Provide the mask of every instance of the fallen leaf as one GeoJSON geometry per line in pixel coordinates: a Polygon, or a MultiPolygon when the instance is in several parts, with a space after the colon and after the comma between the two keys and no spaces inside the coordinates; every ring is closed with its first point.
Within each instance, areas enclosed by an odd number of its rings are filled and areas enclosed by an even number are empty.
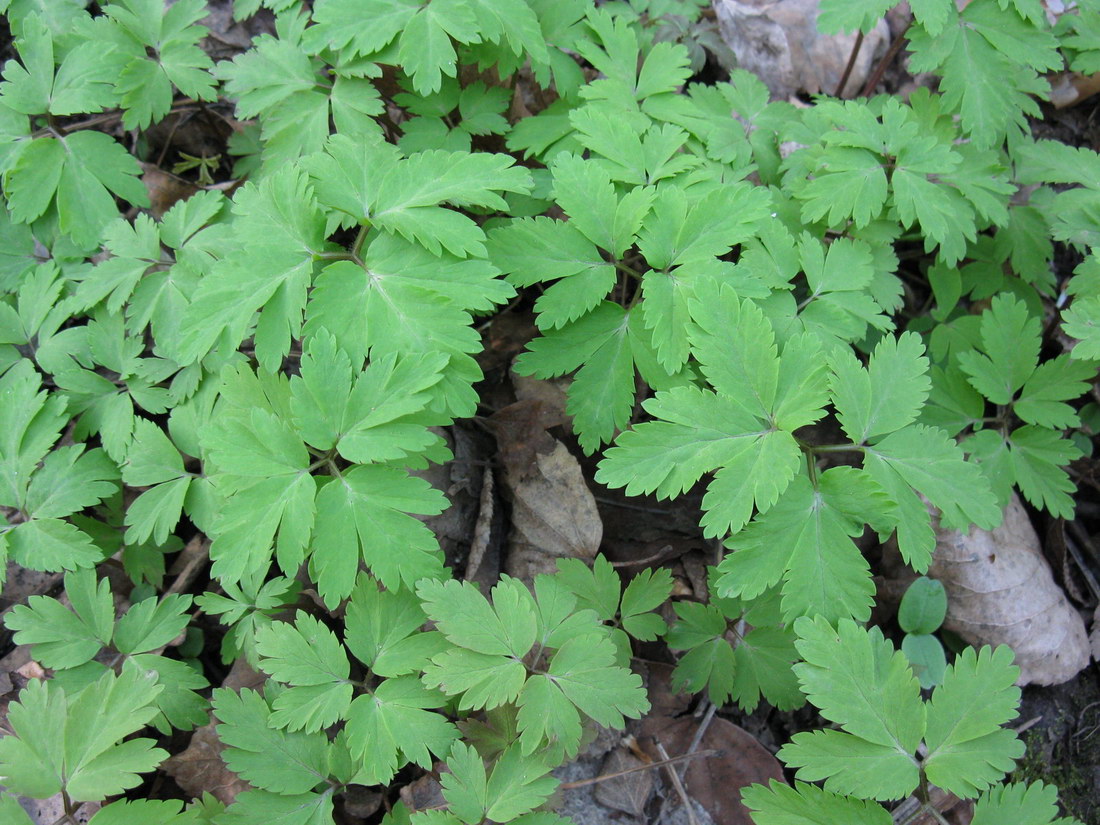
{"type": "Polygon", "coordinates": [[[555,571],[555,558],[572,557],[591,560],[600,546],[603,529],[594,497],[588,486],[578,461],[565,446],[545,430],[560,420],[559,413],[541,400],[519,401],[497,412],[490,420],[497,439],[504,468],[504,483],[512,505],[512,528],[505,567],[510,574],[529,581],[538,573],[555,571]]]}
{"type": "Polygon", "coordinates": [[[623,772],[647,764],[622,745],[609,752],[601,767],[601,774],[610,777],[596,784],[594,793],[596,801],[608,807],[631,815],[644,820],[645,808],[655,788],[654,770],[635,770],[628,773],[623,772]]]}
{"type": "Polygon", "coordinates": [[[34,825],[54,825],[59,822],[64,822],[68,825],[70,821],[75,825],[86,825],[94,814],[98,812],[103,804],[99,802],[89,802],[79,803],[79,807],[67,820],[63,795],[58,794],[48,799],[30,799],[23,797],[18,797],[19,802],[27,813],[34,825]]]}
{"type": "Polygon", "coordinates": [[[1090,635],[1090,644],[1093,657],[1100,661],[1100,606],[1098,606],[1093,616],[1092,627],[1090,635]]]}
{"type": "MultiPolygon", "coordinates": [[[[673,765],[683,772],[683,780],[688,797],[701,804],[717,825],[754,825],[749,813],[740,801],[740,788],[756,783],[767,784],[770,779],[784,781],[782,767],[776,758],[748,732],[730,721],[716,716],[711,720],[695,750],[716,750],[714,755],[687,760],[685,771],[683,763],[673,765]]],[[[655,761],[660,758],[655,746],[660,743],[672,758],[687,752],[695,738],[701,721],[689,716],[675,718],[652,716],[643,720],[638,737],[639,743],[655,761]]]]}
{"type": "Polygon", "coordinates": [[[142,179],[150,199],[150,211],[153,217],[158,220],[177,202],[188,198],[199,190],[199,187],[150,163],[142,163],[143,171],[142,179]]]}
{"type": "Polygon", "coordinates": [[[974,528],[968,533],[940,528],[934,518],[937,546],[927,575],[940,580],[948,591],[948,608],[944,627],[959,634],[967,642],[977,646],[1007,644],[1013,648],[1021,672],[1018,684],[1060,685],[1089,665],[1090,650],[1083,620],[1055,582],[1050,568],[1041,552],[1039,539],[1018,497],[1013,494],[1001,525],[990,532],[974,528]]]}
{"type": "MultiPolygon", "coordinates": [[[[227,768],[221,756],[224,746],[216,735],[216,722],[212,721],[194,730],[188,747],[181,752],[170,757],[161,766],[189,796],[198,797],[207,791],[225,805],[231,804],[239,793],[249,790],[251,786],[227,768]]],[[[257,688],[262,687],[266,680],[264,676],[253,669],[241,658],[236,661],[221,686],[239,690],[243,687],[257,688]]]]}

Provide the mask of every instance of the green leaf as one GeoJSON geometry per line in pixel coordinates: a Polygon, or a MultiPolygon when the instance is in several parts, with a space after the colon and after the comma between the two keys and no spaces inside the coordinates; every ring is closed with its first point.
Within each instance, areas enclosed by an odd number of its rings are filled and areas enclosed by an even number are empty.
{"type": "Polygon", "coordinates": [[[895,650],[876,627],[868,632],[847,619],[841,619],[835,631],[822,616],[813,621],[802,617],[794,625],[800,639],[795,645],[806,661],[793,667],[806,694],[826,718],[841,725],[845,731],[820,731],[798,734],[780,751],[780,757],[799,769],[797,775],[805,779],[826,779],[826,791],[884,799],[899,799],[909,794],[919,783],[919,769],[914,753],[925,731],[925,713],[917,683],[904,655],[895,650]]]}
{"type": "Polygon", "coordinates": [[[15,633],[13,640],[17,645],[33,644],[33,655],[42,665],[54,669],[72,668],[89,661],[103,648],[111,643],[114,630],[114,605],[108,579],[97,580],[93,569],[65,574],[65,587],[73,610],[67,609],[55,598],[39,595],[30,597],[26,605],[14,605],[5,619],[5,625],[15,633]]]}
{"type": "Polygon", "coordinates": [[[481,370],[468,353],[480,351],[480,339],[469,314],[451,298],[412,279],[406,271],[408,258],[400,248],[374,241],[363,255],[366,268],[350,262],[341,261],[326,267],[318,277],[309,302],[305,332],[309,337],[323,327],[336,336],[337,344],[353,359],[364,360],[368,353],[377,360],[390,353],[401,355],[444,352],[450,356],[450,363],[439,386],[449,413],[455,416],[473,415],[478,398],[469,385],[481,378],[481,370]]]}
{"type": "Polygon", "coordinates": [[[271,710],[262,696],[251,689],[242,689],[239,694],[229,689],[219,688],[214,691],[213,700],[214,712],[220,722],[217,728],[218,736],[226,746],[223,755],[225,763],[232,771],[259,788],[279,794],[304,794],[329,777],[329,741],[324,733],[291,732],[274,728],[270,723],[271,710]]]}
{"type": "Polygon", "coordinates": [[[457,728],[442,715],[428,710],[443,706],[445,700],[441,695],[424,687],[416,676],[403,676],[383,681],[373,693],[356,697],[349,710],[347,726],[348,742],[353,756],[360,761],[366,784],[385,784],[391,781],[397,770],[409,760],[428,770],[433,766],[432,753],[441,758],[450,752],[452,744],[459,736],[457,728]]]}
{"type": "Polygon", "coordinates": [[[796,776],[804,780],[825,780],[825,788],[830,792],[862,798],[872,798],[884,801],[904,798],[917,786],[919,774],[915,758],[895,747],[871,742],[841,731],[831,730],[796,733],[789,743],[781,749],[780,754],[789,767],[797,768],[796,776]]]}
{"type": "Polygon", "coordinates": [[[652,641],[658,636],[663,634],[666,628],[664,621],[661,617],[650,612],[661,606],[670,596],[673,585],[671,574],[666,568],[644,569],[630,581],[623,592],[621,610],[623,629],[638,641],[652,641]]]}
{"type": "Polygon", "coordinates": [[[1058,818],[1057,787],[1039,782],[1025,784],[1021,782],[995,786],[978,798],[975,807],[972,825],[994,825],[1001,822],[1011,821],[1020,825],[1080,825],[1075,818],[1058,818]]]}
{"type": "Polygon", "coordinates": [[[1043,507],[1053,514],[1065,518],[1072,518],[1076,507],[1071,496],[1076,487],[1063,468],[1081,455],[1079,448],[1071,441],[1061,437],[1058,433],[1043,427],[1027,425],[1013,430],[1007,442],[1016,483],[1024,497],[1036,507],[1043,507]]]}
{"type": "Polygon", "coordinates": [[[457,56],[450,37],[462,43],[473,43],[479,40],[477,21],[466,4],[453,0],[445,0],[424,6],[407,22],[400,36],[398,57],[405,71],[411,76],[415,90],[423,96],[439,90],[443,76],[456,77],[457,56]]]}
{"type": "Polygon", "coordinates": [[[346,713],[352,697],[352,685],[349,679],[350,665],[341,643],[333,633],[317,619],[299,611],[293,625],[286,622],[271,622],[256,631],[256,648],[260,658],[260,667],[275,679],[293,686],[277,696],[272,704],[271,725],[292,730],[318,731],[335,724],[346,713]]]}
{"type": "Polygon", "coordinates": [[[41,390],[41,380],[29,359],[22,359],[0,378],[0,503],[12,507],[21,507],[32,474],[58,437],[60,430],[66,422],[64,399],[58,395],[50,395],[41,390]]]}
{"type": "Polygon", "coordinates": [[[814,222],[826,219],[830,226],[838,226],[850,217],[857,227],[866,226],[881,214],[888,196],[888,184],[882,159],[866,149],[846,146],[829,146],[822,151],[818,163],[821,171],[800,190],[799,197],[803,202],[801,215],[806,222],[814,222]]]}
{"type": "Polygon", "coordinates": [[[219,825],[329,825],[333,820],[332,790],[327,790],[321,794],[307,793],[287,795],[258,790],[249,790],[237,796],[234,802],[217,819],[219,825]]]}
{"type": "Polygon", "coordinates": [[[326,602],[334,606],[351,592],[361,557],[373,573],[386,587],[413,586],[422,578],[438,578],[443,575],[441,554],[434,533],[411,514],[436,515],[446,508],[445,496],[425,481],[392,467],[359,465],[321,488],[317,496],[317,514],[311,563],[319,591],[326,602]]]}
{"type": "Polygon", "coordinates": [[[52,34],[38,14],[30,14],[21,20],[21,37],[15,42],[23,65],[9,59],[3,69],[4,83],[0,85],[0,92],[6,105],[15,110],[28,115],[42,114],[63,115],[95,113],[114,104],[115,96],[112,87],[112,62],[103,59],[104,51],[100,44],[89,42],[80,43],[62,58],[55,74],[54,69],[55,54],[52,34]]]}
{"type": "Polygon", "coordinates": [[[574,426],[583,450],[591,452],[610,439],[629,419],[634,400],[634,366],[631,316],[619,306],[606,300],[592,312],[558,330],[549,331],[529,344],[528,350],[514,362],[518,374],[546,378],[562,374],[580,367],[568,392],[567,412],[574,417],[574,426]]]}
{"type": "Polygon", "coordinates": [[[468,825],[476,825],[483,820],[487,806],[487,776],[484,764],[477,751],[461,742],[456,742],[447,761],[448,772],[441,775],[440,779],[443,789],[443,793],[452,813],[468,825]]]}
{"type": "Polygon", "coordinates": [[[981,149],[1000,143],[1010,129],[1016,133],[1024,127],[1027,115],[1038,116],[1038,107],[1030,95],[1045,96],[1048,92],[1047,84],[1036,76],[1035,69],[1047,67],[1058,60],[1054,38],[1047,32],[1027,24],[1014,14],[1004,14],[988,3],[966,8],[960,15],[950,8],[944,29],[935,33],[916,27],[909,34],[915,71],[936,71],[942,74],[941,89],[945,110],[959,112],[962,125],[981,149]]]}
{"type": "Polygon", "coordinates": [[[420,630],[427,618],[416,595],[409,589],[383,590],[368,576],[361,574],[347,606],[345,621],[345,642],[349,650],[375,674],[384,677],[394,677],[417,671],[425,667],[432,657],[445,649],[446,643],[440,633],[420,630]]]}
{"type": "Polygon", "coordinates": [[[536,618],[534,610],[534,601],[526,587],[518,580],[504,575],[501,580],[492,590],[492,605],[471,582],[428,580],[417,584],[417,593],[423,604],[424,612],[453,644],[484,654],[510,656],[520,660],[529,652],[536,639],[536,618]]]}
{"type": "Polygon", "coordinates": [[[673,605],[678,620],[669,631],[666,641],[671,649],[689,651],[678,660],[673,676],[673,684],[676,689],[698,692],[707,687],[710,700],[718,705],[725,704],[733,694],[733,684],[736,673],[736,662],[733,649],[724,637],[728,627],[727,621],[721,610],[715,606],[693,602],[678,602],[673,605]]]}
{"type": "Polygon", "coordinates": [[[580,716],[576,708],[549,676],[538,674],[528,680],[516,701],[518,706],[517,725],[520,731],[520,743],[525,755],[539,750],[549,762],[575,757],[579,749],[582,732],[580,716]]]}
{"type": "Polygon", "coordinates": [[[779,361],[771,323],[755,304],[747,300],[741,303],[733,290],[705,280],[696,286],[694,296],[687,301],[694,325],[689,332],[692,351],[711,385],[721,394],[744,408],[745,412],[766,422],[773,412],[778,379],[779,361]]]}
{"type": "Polygon", "coordinates": [[[856,0],[852,2],[843,2],[843,0],[824,0],[818,18],[818,26],[822,32],[831,34],[843,31],[850,32],[857,29],[865,34],[870,32],[893,6],[890,0],[856,0]]]}
{"type": "Polygon", "coordinates": [[[7,793],[0,793],[0,814],[9,825],[35,825],[26,811],[19,802],[15,796],[7,793]]]}
{"type": "Polygon", "coordinates": [[[491,710],[503,704],[516,701],[525,683],[527,672],[523,664],[509,657],[487,654],[459,647],[452,647],[433,657],[432,663],[424,668],[423,680],[428,687],[437,688],[449,696],[462,695],[457,706],[461,709],[471,708],[491,710]]]}
{"type": "Polygon", "coordinates": [[[182,800],[146,800],[120,800],[102,808],[89,820],[89,825],[142,825],[149,822],[156,822],[160,825],[200,825],[203,821],[195,809],[183,810],[182,800]]]}
{"type": "Polygon", "coordinates": [[[872,447],[866,448],[865,468],[889,493],[894,490],[897,477],[924,495],[942,512],[944,523],[951,526],[962,526],[972,522],[985,529],[991,529],[1000,523],[1002,514],[978,467],[965,461],[959,448],[941,430],[914,424],[887,436],[872,447]]]}
{"type": "Polygon", "coordinates": [[[152,536],[158,542],[163,543],[179,520],[191,481],[191,474],[185,471],[181,454],[161,428],[144,418],[135,418],[132,439],[122,471],[124,481],[131,487],[151,486],[129,505],[126,515],[127,532],[126,540],[133,543],[145,541],[152,536]]]}
{"type": "Polygon", "coordinates": [[[128,62],[118,78],[117,85],[125,111],[123,123],[127,129],[148,127],[151,122],[162,119],[171,109],[173,85],[186,95],[202,100],[213,99],[215,81],[211,74],[213,64],[207,55],[196,45],[206,32],[204,27],[192,25],[205,16],[205,7],[197,0],[173,4],[168,10],[146,0],[114,0],[106,10],[111,19],[139,45],[146,47],[128,62]]]}
{"type": "Polygon", "coordinates": [[[833,357],[831,386],[840,424],[855,444],[859,444],[900,429],[916,420],[932,385],[927,374],[929,366],[920,337],[913,333],[904,333],[898,339],[885,335],[879,342],[868,361],[866,369],[862,368],[849,349],[838,349],[833,357]]]}
{"type": "Polygon", "coordinates": [[[1006,406],[1037,368],[1040,340],[1040,320],[1030,315],[1025,304],[1007,295],[1000,295],[993,299],[989,310],[982,314],[981,329],[984,355],[974,351],[959,353],[959,363],[970,379],[971,384],[993,403],[1006,406]]]}
{"type": "Polygon", "coordinates": [[[735,182],[718,187],[701,197],[692,197],[678,187],[670,186],[661,189],[638,234],[638,247],[653,269],[667,269],[675,265],[725,255],[734,245],[743,243],[757,234],[757,224],[771,215],[771,201],[765,189],[735,182]]]}
{"type": "Polygon", "coordinates": [[[119,676],[109,671],[82,690],[71,695],[54,683],[34,679],[9,708],[8,723],[14,734],[0,739],[0,773],[7,788],[26,796],[45,799],[64,790],[74,801],[98,801],[140,784],[139,773],[153,770],[168,754],[145,737],[118,742],[144,726],[158,712],[153,702],[160,690],[153,676],[128,665],[119,676]]]}
{"type": "Polygon", "coordinates": [[[600,725],[620,729],[625,725],[623,717],[638,718],[649,710],[650,705],[645,696],[640,677],[615,665],[615,647],[607,636],[577,636],[565,642],[551,658],[548,676],[571,702],[600,725]]]}
{"type": "Polygon", "coordinates": [[[678,495],[692,486],[703,473],[722,467],[709,488],[703,506],[708,512],[704,524],[705,535],[714,536],[738,530],[749,520],[754,503],[762,512],[773,504],[794,475],[800,460],[800,451],[788,432],[765,429],[732,399],[688,386],[658,393],[642,406],[659,421],[644,423],[623,434],[601,462],[595,480],[613,487],[625,487],[628,494],[656,491],[659,499],[678,495]],[[754,472],[754,467],[765,464],[771,469],[766,473],[754,472]]]}
{"type": "Polygon", "coordinates": [[[603,300],[615,284],[616,275],[614,266],[603,259],[596,247],[571,222],[562,222],[543,217],[521,219],[489,231],[487,241],[488,257],[505,273],[510,284],[525,286],[561,279],[547,288],[536,302],[537,322],[542,329],[559,328],[589,312],[603,300]]]}
{"type": "Polygon", "coordinates": [[[25,503],[25,510],[32,518],[55,518],[64,517],[97,504],[116,491],[117,468],[101,449],[84,450],[82,444],[54,449],[43,461],[41,468],[35,474],[28,488],[25,503]]]}
{"type": "Polygon", "coordinates": [[[946,655],[942,644],[935,636],[924,634],[907,634],[902,641],[901,649],[908,659],[923,689],[930,689],[942,683],[947,666],[946,655]]]}
{"type": "Polygon", "coordinates": [[[248,183],[234,196],[234,231],[241,240],[239,248],[216,264],[210,274],[201,280],[181,325],[181,334],[174,347],[173,358],[186,365],[204,356],[222,335],[228,334],[235,344],[243,340],[255,310],[261,310],[255,336],[258,359],[270,371],[277,370],[290,347],[290,339],[300,337],[302,313],[315,266],[315,257],[325,249],[325,220],[305,173],[294,164],[286,164],[258,184],[248,183]]]}
{"type": "Polygon", "coordinates": [[[945,588],[939,581],[922,576],[910,584],[902,598],[898,612],[898,621],[901,627],[906,633],[917,634],[930,634],[939,629],[945,617],[947,608],[947,597],[945,588]]]}
{"type": "Polygon", "coordinates": [[[217,514],[210,554],[214,564],[214,575],[232,583],[240,581],[247,571],[264,566],[269,558],[276,533],[281,563],[294,568],[300,563],[313,521],[316,482],[307,472],[309,456],[304,446],[290,427],[270,413],[257,406],[248,416],[227,416],[210,428],[205,438],[211,461],[222,473],[212,474],[216,484],[235,493],[217,514]]]}
{"type": "Polygon", "coordinates": [[[496,191],[527,193],[532,185],[530,174],[507,155],[483,153],[476,154],[433,151],[418,153],[405,160],[400,160],[386,144],[366,142],[359,144],[344,135],[335,135],[326,143],[325,153],[309,159],[308,168],[317,181],[317,197],[323,204],[341,210],[358,221],[368,221],[386,231],[396,233],[436,254],[444,249],[460,257],[485,254],[484,234],[471,219],[440,205],[448,202],[469,206],[482,206],[507,211],[507,204],[496,191]]]}
{"type": "Polygon", "coordinates": [[[98,242],[105,226],[117,217],[113,193],[138,206],[149,206],[149,201],[145,189],[138,179],[140,168],[135,158],[113,139],[102,133],[89,130],[72,133],[61,138],[41,137],[27,143],[4,173],[5,192],[13,220],[19,223],[28,223],[43,215],[53,202],[56,207],[60,229],[82,248],[91,247],[98,242]]]}
{"type": "Polygon", "coordinates": [[[1016,717],[1021,693],[1014,685],[1020,670],[1012,664],[1013,652],[1004,645],[994,650],[984,646],[978,653],[972,648],[965,649],[948,668],[942,684],[936,688],[928,705],[926,742],[929,752],[923,763],[929,780],[941,787],[964,798],[971,798],[1000,780],[1014,767],[1016,759],[1023,755],[1024,747],[1014,731],[1000,727],[1016,717]]]}
{"type": "Polygon", "coordinates": [[[346,354],[338,348],[334,337],[323,332],[311,338],[301,364],[300,377],[291,381],[292,408],[298,430],[308,444],[322,450],[335,448],[347,460],[361,464],[401,459],[424,450],[438,440],[415,417],[432,400],[428,390],[439,382],[448,360],[443,353],[409,356],[398,361],[392,354],[373,360],[362,372],[356,369],[346,354]]]}
{"type": "Polygon", "coordinates": [[[873,802],[835,794],[803,782],[795,782],[794,788],[772,779],[768,788],[758,784],[743,788],[741,797],[743,804],[753,812],[752,817],[756,825],[832,825],[838,822],[843,822],[849,825],[890,825],[892,818],[886,810],[873,802]]]}
{"type": "Polygon", "coordinates": [[[93,543],[91,537],[68,522],[57,519],[37,519],[16,525],[2,535],[6,540],[11,559],[24,567],[47,571],[71,570],[92,567],[104,558],[102,550],[93,543]]]}
{"type": "Polygon", "coordinates": [[[617,257],[621,256],[633,243],[654,198],[654,190],[647,188],[635,188],[620,198],[606,170],[596,162],[563,152],[557,155],[550,167],[553,177],[553,190],[556,202],[570,217],[569,223],[582,233],[588,240],[617,257]]]}
{"type": "Polygon", "coordinates": [[[580,607],[594,610],[601,621],[613,621],[618,613],[622,587],[618,575],[609,561],[603,555],[599,555],[593,560],[591,568],[581,560],[574,558],[560,558],[556,560],[557,571],[556,578],[576,596],[577,603],[580,607]]]}
{"type": "Polygon", "coordinates": [[[795,629],[799,637],[796,646],[805,661],[794,668],[806,695],[826,718],[841,725],[846,731],[865,740],[912,755],[925,734],[925,720],[918,685],[907,665],[905,657],[896,651],[877,628],[867,631],[848,619],[841,619],[835,631],[822,617],[811,619],[804,617],[796,620],[795,629]]]}
{"type": "Polygon", "coordinates": [[[1012,410],[1026,423],[1057,430],[1078,426],[1079,421],[1076,411],[1064,401],[1076,398],[1088,391],[1090,381],[1096,377],[1096,366],[1074,360],[1069,355],[1062,355],[1039,365],[1027,380],[1020,391],[1020,395],[1012,410]]]}
{"type": "Polygon", "coordinates": [[[751,599],[782,581],[782,610],[786,620],[802,615],[819,615],[832,619],[853,616],[862,620],[868,618],[874,590],[867,563],[851,539],[864,533],[865,515],[851,505],[849,498],[856,490],[867,508],[888,509],[890,500],[868,476],[853,468],[834,468],[821,476],[817,490],[803,474],[796,475],[774,507],[758,517],[727,542],[734,551],[719,564],[718,592],[721,596],[751,599]]]}
{"type": "Polygon", "coordinates": [[[190,608],[192,599],[190,595],[167,594],[159,599],[149,598],[136,603],[119,619],[114,636],[114,646],[120,652],[127,655],[145,653],[166,646],[183,633],[191,617],[186,613],[190,608]]]}
{"type": "Polygon", "coordinates": [[[449,772],[442,775],[443,794],[453,814],[468,825],[475,825],[485,819],[495,822],[509,822],[532,810],[543,802],[557,786],[558,780],[546,775],[550,770],[535,757],[522,755],[518,744],[510,747],[500,756],[487,779],[484,765],[476,750],[456,741],[447,764],[449,772]]]}
{"type": "Polygon", "coordinates": [[[1085,360],[1100,360],[1100,297],[1078,297],[1069,308],[1062,313],[1063,327],[1065,334],[1079,340],[1073,348],[1073,357],[1085,360]]]}

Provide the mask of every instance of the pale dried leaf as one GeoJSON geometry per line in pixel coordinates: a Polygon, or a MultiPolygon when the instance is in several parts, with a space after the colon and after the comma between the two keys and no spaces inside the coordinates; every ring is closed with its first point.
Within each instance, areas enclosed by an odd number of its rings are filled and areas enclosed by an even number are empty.
{"type": "Polygon", "coordinates": [[[1089,638],[1093,657],[1100,661],[1100,605],[1095,610],[1093,617],[1091,633],[1089,638]]]}
{"type": "Polygon", "coordinates": [[[1089,665],[1090,651],[1083,621],[1054,580],[1050,567],[1041,553],[1039,540],[1019,499],[1014,495],[1007,506],[1003,523],[990,532],[974,528],[968,533],[936,527],[937,545],[928,575],[941,581],[948,591],[948,611],[944,626],[975,646],[1007,644],[1014,649],[1021,674],[1017,684],[1061,684],[1089,665]]]}

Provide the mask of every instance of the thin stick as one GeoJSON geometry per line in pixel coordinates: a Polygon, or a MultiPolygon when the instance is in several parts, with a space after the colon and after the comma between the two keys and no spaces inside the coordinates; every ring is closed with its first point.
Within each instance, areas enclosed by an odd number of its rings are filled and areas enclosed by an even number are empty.
{"type": "Polygon", "coordinates": [[[717,755],[720,751],[709,749],[678,756],[665,758],[658,761],[587,779],[561,783],[558,787],[568,790],[587,786],[633,773],[666,766],[678,762],[698,757],[707,757],[717,755]]]}
{"type": "MultiPolygon", "coordinates": [[[[1094,597],[1100,600],[1100,587],[1085,562],[1072,538],[1066,536],[1066,546],[1073,557],[1081,573],[1092,592],[1094,597]]],[[[1074,520],[1066,523],[1077,538],[1096,557],[1097,553],[1086,533],[1080,525],[1074,520]]]]}
{"type": "Polygon", "coordinates": [[[672,548],[671,544],[666,544],[658,551],[651,555],[641,559],[620,561],[611,563],[612,568],[623,567],[627,567],[651,563],[664,557],[672,548]]]}
{"type": "MultiPolygon", "coordinates": [[[[676,770],[669,766],[665,766],[667,771],[686,811],[691,825],[700,825],[691,800],[688,796],[681,780],[676,770]]],[[[660,755],[666,762],[670,761],[667,752],[661,743],[657,742],[656,746],[660,755]]]]}
{"type": "Polygon", "coordinates": [[[905,28],[893,41],[883,58],[875,68],[861,92],[859,96],[864,97],[869,97],[882,78],[886,70],[901,49],[906,40],[906,35],[912,24],[911,20],[905,28]]]}
{"type": "Polygon", "coordinates": [[[845,88],[853,69],[864,40],[864,34],[862,30],[858,30],[848,61],[834,93],[834,97],[841,98],[845,88]]]}

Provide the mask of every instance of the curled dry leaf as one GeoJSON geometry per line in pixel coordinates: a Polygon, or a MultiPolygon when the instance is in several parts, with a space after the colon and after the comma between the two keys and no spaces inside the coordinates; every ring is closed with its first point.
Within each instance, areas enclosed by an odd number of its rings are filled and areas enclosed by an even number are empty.
{"type": "Polygon", "coordinates": [[[1055,582],[1049,566],[1041,553],[1039,539],[1018,497],[1012,496],[1001,525],[990,532],[974,528],[968,533],[936,527],[937,545],[928,575],[941,581],[948,591],[948,610],[944,626],[975,646],[1007,644],[1014,649],[1021,674],[1018,683],[1047,685],[1064,683],[1090,664],[1090,650],[1083,620],[1055,582]]]}

